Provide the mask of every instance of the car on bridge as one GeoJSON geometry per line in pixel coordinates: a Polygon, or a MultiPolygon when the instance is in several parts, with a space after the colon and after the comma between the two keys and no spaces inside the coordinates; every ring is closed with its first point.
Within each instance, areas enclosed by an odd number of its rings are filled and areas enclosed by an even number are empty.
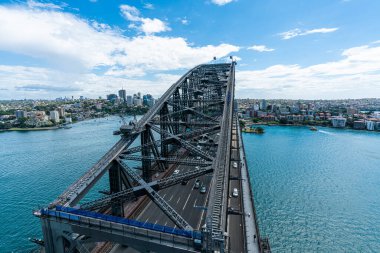
{"type": "Polygon", "coordinates": [[[233,191],[232,195],[234,196],[232,197],[238,197],[238,192],[237,188],[234,188],[233,191]]]}
{"type": "Polygon", "coordinates": [[[197,178],[194,184],[194,187],[192,188],[197,189],[200,187],[200,180],[198,179],[197,178]]]}
{"type": "Polygon", "coordinates": [[[175,171],[174,169],[173,175],[175,175],[179,174],[180,171],[177,169],[175,171]]]}
{"type": "Polygon", "coordinates": [[[238,166],[237,162],[233,162],[233,168],[238,168],[238,166]]]}
{"type": "Polygon", "coordinates": [[[206,186],[202,186],[200,190],[200,194],[201,192],[202,194],[206,193],[207,189],[206,190],[206,186]]]}

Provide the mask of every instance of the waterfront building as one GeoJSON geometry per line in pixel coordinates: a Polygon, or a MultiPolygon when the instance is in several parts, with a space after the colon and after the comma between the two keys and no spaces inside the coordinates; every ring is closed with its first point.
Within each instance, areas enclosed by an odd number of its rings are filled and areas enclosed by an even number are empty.
{"type": "Polygon", "coordinates": [[[380,119],[380,111],[377,111],[373,112],[373,117],[377,119],[380,119]]]}
{"type": "Polygon", "coordinates": [[[59,112],[57,111],[50,111],[50,118],[49,116],[50,120],[51,120],[55,122],[59,122],[59,112]]]}
{"type": "Polygon", "coordinates": [[[59,107],[58,109],[57,107],[58,114],[59,112],[59,117],[64,117],[65,115],[65,109],[63,107],[59,107]]]}
{"type": "Polygon", "coordinates": [[[332,117],[331,120],[332,126],[336,128],[344,128],[346,125],[346,118],[340,117],[332,117]]]}
{"type": "Polygon", "coordinates": [[[362,130],[366,128],[366,125],[364,120],[357,120],[359,121],[354,121],[353,128],[355,129],[362,130]]]}
{"type": "Polygon", "coordinates": [[[17,119],[24,118],[28,117],[27,116],[27,112],[23,110],[17,110],[16,112],[15,110],[15,115],[17,119]]]}
{"type": "Polygon", "coordinates": [[[40,120],[46,120],[46,115],[45,111],[32,111],[30,114],[32,118],[36,118],[40,120]]]}
{"type": "Polygon", "coordinates": [[[367,121],[365,122],[366,126],[366,129],[370,131],[374,131],[375,129],[375,122],[373,121],[367,121]]]}
{"type": "Polygon", "coordinates": [[[122,89],[118,91],[119,96],[120,100],[124,103],[126,103],[126,90],[122,89]]]}
{"type": "Polygon", "coordinates": [[[267,112],[261,111],[257,111],[257,117],[261,118],[267,116],[267,112]]]}
{"type": "Polygon", "coordinates": [[[65,117],[65,122],[68,123],[72,123],[72,118],[70,117],[65,117]]]}

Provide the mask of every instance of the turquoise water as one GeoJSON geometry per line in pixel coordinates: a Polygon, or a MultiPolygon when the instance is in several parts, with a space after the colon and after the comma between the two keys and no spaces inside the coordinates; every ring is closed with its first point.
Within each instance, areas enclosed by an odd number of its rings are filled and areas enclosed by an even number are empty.
{"type": "Polygon", "coordinates": [[[247,134],[243,135],[250,172],[254,189],[256,207],[262,235],[269,236],[273,252],[380,252],[380,133],[363,132],[359,131],[322,128],[317,132],[313,132],[305,127],[265,127],[266,133],[262,135],[247,134]]]}
{"type": "Polygon", "coordinates": [[[28,241],[28,237],[41,237],[39,219],[32,216],[32,210],[41,205],[45,205],[54,199],[79,177],[107,151],[121,137],[112,135],[113,130],[117,129],[120,125],[118,116],[109,118],[84,121],[73,125],[73,128],[48,131],[11,132],[0,132],[0,218],[1,222],[0,237],[0,252],[26,252],[36,247],[28,241]]]}
{"type": "MultiPolygon", "coordinates": [[[[244,138],[248,162],[252,173],[256,204],[262,233],[270,237],[273,252],[380,252],[380,133],[375,133],[327,129],[315,133],[306,128],[278,127],[267,127],[265,135],[244,134],[244,138]]],[[[85,121],[75,124],[72,129],[63,129],[52,131],[26,132],[0,132],[0,218],[1,222],[0,237],[0,252],[27,252],[35,246],[28,242],[28,237],[41,237],[39,220],[32,215],[32,210],[53,200],[106,152],[120,137],[111,134],[120,124],[118,117],[85,121]]],[[[104,186],[101,181],[92,194],[104,186]]]]}

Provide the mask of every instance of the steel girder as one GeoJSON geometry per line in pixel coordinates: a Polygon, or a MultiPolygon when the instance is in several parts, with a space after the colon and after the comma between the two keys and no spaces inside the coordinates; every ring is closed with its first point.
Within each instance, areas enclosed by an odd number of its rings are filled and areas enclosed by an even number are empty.
{"type": "MultiPolygon", "coordinates": [[[[176,163],[195,164],[201,162],[208,165],[213,164],[214,178],[220,174],[220,169],[215,160],[219,158],[226,149],[220,142],[209,146],[218,148],[217,157],[200,148],[204,143],[197,145],[194,140],[188,141],[189,138],[193,138],[207,134],[211,135],[218,131],[228,131],[225,121],[228,117],[231,100],[231,84],[234,73],[234,64],[224,64],[200,65],[189,71],[168,89],[151,109],[139,120],[130,134],[124,136],[92,167],[78,180],[74,183],[48,207],[53,210],[57,205],[69,207],[75,206],[104,174],[106,171],[110,170],[110,184],[111,202],[115,199],[117,203],[136,198],[136,193],[142,192],[136,190],[131,181],[137,182],[166,215],[181,228],[191,229],[190,225],[161,197],[149,183],[154,172],[164,170],[169,163],[176,161],[176,163]],[[142,160],[142,177],[134,171],[128,167],[122,158],[133,158],[137,160],[136,156],[130,156],[136,151],[142,153],[138,160],[142,160]],[[179,145],[191,153],[197,155],[203,159],[199,161],[173,158],[172,154],[179,151],[174,149],[172,145],[179,145]],[[140,147],[130,147],[138,137],[142,138],[140,147]],[[113,168],[116,160],[122,169],[118,171],[113,168]],[[155,140],[155,136],[151,130],[159,133],[159,140],[155,140]],[[116,198],[115,194],[122,194],[116,198]]],[[[168,187],[179,182],[180,178],[169,178],[154,186],[168,187]]],[[[201,171],[196,171],[186,176],[189,178],[198,176],[205,172],[208,167],[201,167],[201,171]]],[[[108,201],[97,200],[99,206],[108,201]]],[[[221,136],[220,141],[226,141],[225,137],[221,136]]]]}

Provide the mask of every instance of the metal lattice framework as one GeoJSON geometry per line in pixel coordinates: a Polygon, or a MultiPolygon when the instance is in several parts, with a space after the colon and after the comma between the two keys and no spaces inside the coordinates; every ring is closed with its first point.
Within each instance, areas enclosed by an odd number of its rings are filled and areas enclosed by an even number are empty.
{"type": "Polygon", "coordinates": [[[49,210],[54,210],[58,207],[68,208],[77,207],[81,200],[99,180],[108,172],[109,178],[109,195],[92,201],[80,204],[78,209],[96,212],[108,207],[112,209],[112,216],[123,216],[124,204],[146,194],[179,228],[189,231],[194,229],[160,196],[159,190],[178,184],[184,180],[188,180],[209,173],[213,173],[211,184],[211,194],[209,198],[207,212],[207,233],[204,248],[210,251],[215,250],[223,251],[224,245],[224,238],[223,234],[226,223],[227,211],[227,196],[226,189],[230,151],[233,110],[235,62],[223,64],[212,64],[200,65],[190,70],[168,89],[151,109],[136,123],[121,128],[123,134],[121,138],[106,154],[79,179],[71,185],[49,206],[49,210]],[[154,181],[154,175],[169,169],[169,164],[181,164],[195,167],[191,171],[154,181]],[[141,161],[141,172],[130,167],[127,161],[141,161]]]}

